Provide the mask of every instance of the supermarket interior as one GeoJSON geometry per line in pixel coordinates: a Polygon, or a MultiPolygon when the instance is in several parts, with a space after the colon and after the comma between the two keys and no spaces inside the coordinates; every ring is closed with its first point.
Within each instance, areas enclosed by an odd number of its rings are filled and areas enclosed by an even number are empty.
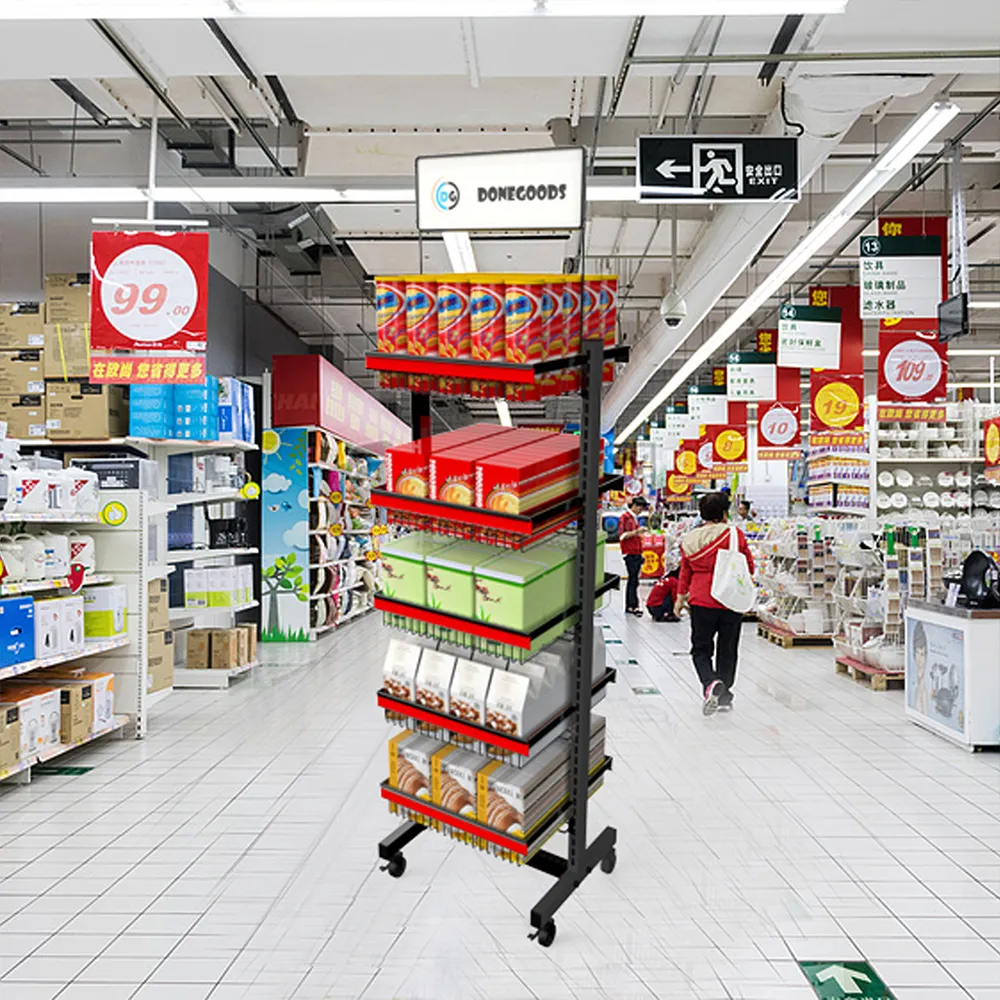
{"type": "Polygon", "coordinates": [[[1000,1000],[1000,3],[987,0],[0,0],[0,1000],[1000,1000]]]}

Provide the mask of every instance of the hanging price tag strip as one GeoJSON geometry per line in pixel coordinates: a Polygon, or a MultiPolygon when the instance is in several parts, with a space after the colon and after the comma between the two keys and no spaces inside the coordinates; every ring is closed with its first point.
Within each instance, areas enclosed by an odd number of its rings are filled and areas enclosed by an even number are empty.
{"type": "Polygon", "coordinates": [[[934,406],[883,404],[878,405],[878,421],[932,422],[944,422],[946,418],[946,406],[934,406]]]}
{"type": "Polygon", "coordinates": [[[130,355],[125,357],[117,356],[92,355],[90,361],[90,381],[95,383],[162,384],[205,384],[206,373],[204,360],[198,357],[173,355],[149,356],[130,355]]]}
{"type": "Polygon", "coordinates": [[[811,448],[864,448],[867,436],[862,432],[813,432],[809,435],[811,448]]]}

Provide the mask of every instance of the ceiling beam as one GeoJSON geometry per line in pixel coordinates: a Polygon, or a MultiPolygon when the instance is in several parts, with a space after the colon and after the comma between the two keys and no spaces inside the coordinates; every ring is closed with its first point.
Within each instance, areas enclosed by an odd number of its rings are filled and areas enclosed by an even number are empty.
{"type": "Polygon", "coordinates": [[[62,78],[52,78],[51,83],[55,86],[77,106],[102,128],[108,127],[111,119],[97,104],[88,97],[74,84],[70,80],[62,78]]]}
{"type": "Polygon", "coordinates": [[[683,54],[661,55],[636,55],[629,60],[633,66],[649,66],[699,64],[717,64],[734,65],[773,62],[799,62],[822,63],[852,62],[947,61],[955,60],[994,61],[1000,58],[1000,49],[977,49],[939,50],[916,50],[840,52],[748,53],[714,53],[710,55],[683,54]]]}

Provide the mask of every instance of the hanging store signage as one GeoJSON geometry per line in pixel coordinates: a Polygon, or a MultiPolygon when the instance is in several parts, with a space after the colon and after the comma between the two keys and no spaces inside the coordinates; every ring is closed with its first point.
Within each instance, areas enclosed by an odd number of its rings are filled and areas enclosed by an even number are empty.
{"type": "Polygon", "coordinates": [[[723,425],[709,428],[710,435],[713,446],[713,470],[718,478],[729,474],[748,471],[747,450],[747,427],[723,425]]]}
{"type": "Polygon", "coordinates": [[[798,178],[798,146],[796,137],[752,136],[681,136],[656,135],[638,137],[636,169],[638,200],[645,201],[751,202],[797,201],[799,197],[798,178]]]}
{"type": "MultiPolygon", "coordinates": [[[[944,421],[944,406],[927,406],[932,403],[943,404],[947,397],[948,354],[947,344],[939,343],[935,320],[921,322],[933,330],[881,329],[879,335],[879,372],[878,397],[881,415],[884,403],[907,403],[903,410],[910,411],[915,415],[888,419],[944,421]]],[[[901,409],[894,405],[893,410],[901,409]]]]}
{"type": "Polygon", "coordinates": [[[160,356],[132,355],[91,355],[89,381],[96,383],[113,384],[204,384],[206,372],[204,360],[190,355],[164,355],[160,356]]]}
{"type": "Polygon", "coordinates": [[[691,416],[686,412],[680,413],[668,411],[665,415],[664,422],[664,428],[666,432],[666,444],[672,449],[677,450],[682,439],[697,437],[701,421],[696,417],[691,416]]]}
{"type": "MultiPolygon", "coordinates": [[[[937,236],[941,242],[940,261],[941,285],[941,301],[947,298],[949,290],[948,273],[948,259],[949,233],[951,221],[950,217],[945,215],[928,216],[884,217],[878,220],[878,234],[882,237],[911,237],[937,236]]],[[[881,327],[888,327],[900,322],[900,317],[882,320],[881,327]]],[[[936,312],[931,314],[936,317],[936,312]]]]}
{"type": "Polygon", "coordinates": [[[721,386],[696,386],[689,386],[688,403],[688,413],[690,418],[699,424],[705,424],[726,423],[728,418],[728,403],[725,385],[721,386]]]}
{"type": "Polygon", "coordinates": [[[863,427],[864,419],[862,398],[864,389],[864,376],[822,373],[813,371],[810,378],[811,414],[811,427],[813,431],[848,431],[863,427]]]}
{"type": "Polygon", "coordinates": [[[712,387],[719,388],[725,390],[726,386],[726,368],[723,366],[717,366],[712,368],[712,387]]]}
{"type": "Polygon", "coordinates": [[[797,403],[787,403],[776,401],[766,405],[762,404],[758,412],[757,458],[763,460],[794,460],[802,456],[801,439],[801,405],[797,403]]]}
{"type": "Polygon", "coordinates": [[[665,487],[667,494],[665,498],[668,502],[683,502],[690,498],[692,484],[692,480],[681,474],[674,472],[667,475],[665,487]]]}
{"type": "Polygon", "coordinates": [[[774,329],[761,329],[756,331],[756,353],[771,354],[775,353],[777,346],[778,330],[774,329]]]}
{"type": "Polygon", "coordinates": [[[991,482],[1000,483],[1000,417],[994,417],[984,421],[984,445],[985,477],[991,482]]]}
{"type": "Polygon", "coordinates": [[[820,431],[811,431],[809,435],[809,444],[812,449],[863,449],[866,445],[866,436],[864,432],[820,431]]]}
{"type": "Polygon", "coordinates": [[[869,236],[860,240],[861,292],[861,318],[923,318],[936,317],[940,296],[940,271],[941,239],[937,236],[903,236],[893,237],[869,236]]]}
{"type": "Polygon", "coordinates": [[[823,308],[785,303],[780,308],[777,353],[777,362],[781,367],[840,369],[841,319],[841,309],[823,308]]]}
{"type": "Polygon", "coordinates": [[[674,458],[675,471],[683,476],[690,477],[696,476],[698,472],[698,460],[699,442],[695,439],[685,439],[680,442],[674,458]]]}
{"type": "Polygon", "coordinates": [[[840,286],[811,286],[809,292],[809,304],[816,307],[827,308],[837,308],[841,310],[840,361],[838,369],[842,374],[864,374],[863,348],[864,344],[864,326],[860,313],[860,287],[853,285],[840,286]]]}
{"type": "Polygon", "coordinates": [[[776,398],[777,378],[777,368],[774,355],[767,355],[754,352],[733,352],[728,355],[727,374],[727,397],[731,400],[772,400],[776,398]]]}
{"type": "Polygon", "coordinates": [[[421,156],[416,158],[416,196],[418,229],[424,231],[488,231],[577,229],[581,227],[584,209],[584,150],[582,146],[439,156],[421,156]]]}

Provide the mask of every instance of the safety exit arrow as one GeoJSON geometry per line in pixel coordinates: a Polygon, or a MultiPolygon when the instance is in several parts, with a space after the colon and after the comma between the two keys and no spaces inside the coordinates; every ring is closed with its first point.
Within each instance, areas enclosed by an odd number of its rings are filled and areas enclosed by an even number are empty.
{"type": "Polygon", "coordinates": [[[864,962],[828,962],[799,962],[800,967],[812,986],[817,996],[826,1000],[894,1000],[893,994],[868,964],[864,962]]]}

